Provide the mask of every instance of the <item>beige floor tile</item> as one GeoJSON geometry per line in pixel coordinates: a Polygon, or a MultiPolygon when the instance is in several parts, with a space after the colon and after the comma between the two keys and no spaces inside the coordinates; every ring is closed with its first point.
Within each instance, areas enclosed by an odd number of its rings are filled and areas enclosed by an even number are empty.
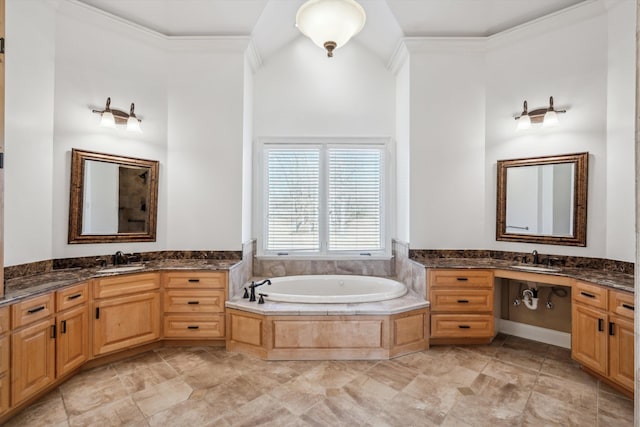
{"type": "Polygon", "coordinates": [[[144,415],[148,417],[158,412],[162,411],[188,399],[193,390],[182,378],[178,377],[171,380],[166,381],[133,394],[133,399],[144,415]]]}
{"type": "Polygon", "coordinates": [[[531,393],[531,387],[525,387],[497,378],[483,374],[480,374],[473,383],[470,388],[470,392],[464,392],[467,401],[473,401],[478,400],[481,402],[488,402],[489,405],[502,408],[514,412],[523,412],[531,393]],[[472,397],[477,395],[477,398],[472,397]]]}
{"type": "Polygon", "coordinates": [[[310,407],[323,400],[326,396],[326,388],[311,381],[306,376],[301,376],[273,390],[270,395],[291,412],[297,415],[301,415],[307,411],[310,407]]]}
{"type": "Polygon", "coordinates": [[[550,376],[542,373],[537,380],[533,390],[538,393],[545,395],[570,404],[575,407],[581,407],[590,410],[596,408],[597,402],[597,382],[595,381],[591,384],[587,384],[550,376]]]}
{"type": "Polygon", "coordinates": [[[384,363],[380,363],[364,374],[377,381],[393,388],[397,390],[401,390],[417,377],[419,373],[417,370],[407,367],[393,361],[387,361],[384,363]]]}
{"type": "Polygon", "coordinates": [[[122,426],[146,426],[148,425],[142,413],[138,408],[130,397],[103,405],[79,415],[72,415],[69,419],[69,423],[70,427],[90,426],[113,427],[122,426]]]}
{"type": "Polygon", "coordinates": [[[578,427],[591,426],[596,426],[596,414],[595,407],[590,409],[586,409],[582,407],[577,407],[570,404],[542,394],[533,391],[525,409],[523,419],[523,426],[541,426],[545,425],[556,426],[574,426],[578,427]]]}
{"type": "Polygon", "coordinates": [[[229,424],[217,418],[218,416],[204,400],[185,400],[163,411],[156,413],[147,419],[150,427],[199,427],[213,425],[227,426],[229,424]]]}
{"type": "Polygon", "coordinates": [[[281,405],[277,400],[267,395],[262,396],[253,400],[233,411],[230,411],[223,415],[221,419],[230,425],[239,427],[244,426],[248,427],[253,426],[280,426],[296,422],[298,418],[281,405]]]}
{"type": "Polygon", "coordinates": [[[375,426],[436,426],[441,424],[448,415],[429,404],[404,393],[399,393],[388,405],[380,409],[372,418],[368,420],[369,424],[375,426]]]}
{"type": "Polygon", "coordinates": [[[203,348],[196,347],[194,348],[171,348],[158,350],[157,353],[180,374],[184,373],[188,373],[204,364],[213,362],[219,360],[219,359],[210,352],[203,348]]]}
{"type": "Polygon", "coordinates": [[[109,379],[98,381],[94,384],[89,381],[90,377],[87,377],[83,383],[75,386],[66,384],[61,385],[61,389],[65,405],[68,415],[78,415],[87,412],[105,405],[128,397],[129,392],[117,376],[114,376],[109,379]]]}
{"type": "Polygon", "coordinates": [[[312,407],[299,418],[311,425],[320,427],[321,426],[364,426],[369,418],[373,415],[362,407],[356,404],[353,400],[339,396],[326,398],[312,407]]]}
{"type": "Polygon", "coordinates": [[[571,359],[561,360],[546,358],[540,370],[541,373],[562,378],[573,382],[577,382],[589,387],[595,386],[597,382],[596,378],[588,374],[581,369],[579,364],[571,359]]]}
{"type": "Polygon", "coordinates": [[[315,368],[308,371],[305,374],[301,375],[309,381],[327,389],[338,388],[350,382],[358,376],[359,372],[348,367],[344,364],[337,363],[332,361],[318,363],[321,363],[315,368]]]}
{"type": "Polygon", "coordinates": [[[27,408],[15,417],[5,424],[5,427],[20,427],[24,426],[35,427],[41,427],[67,423],[67,416],[62,397],[59,390],[54,390],[27,408]]]}
{"type": "Polygon", "coordinates": [[[619,427],[632,426],[634,422],[634,402],[618,393],[613,394],[606,392],[600,392],[598,399],[598,426],[602,427],[613,426],[619,427]]]}
{"type": "Polygon", "coordinates": [[[538,376],[537,372],[528,369],[524,367],[515,366],[509,363],[505,363],[501,360],[491,360],[485,367],[482,372],[484,374],[500,380],[506,383],[510,383],[520,387],[529,389],[533,387],[538,376]]]}

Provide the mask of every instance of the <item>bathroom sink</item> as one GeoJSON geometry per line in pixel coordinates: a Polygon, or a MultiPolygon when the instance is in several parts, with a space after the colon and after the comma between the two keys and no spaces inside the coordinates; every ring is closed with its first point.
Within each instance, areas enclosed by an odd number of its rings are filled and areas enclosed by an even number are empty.
{"type": "Polygon", "coordinates": [[[125,265],[123,266],[116,266],[107,268],[103,268],[97,271],[97,273],[106,273],[127,272],[143,269],[146,267],[143,265],[125,265]]]}
{"type": "Polygon", "coordinates": [[[558,268],[546,267],[541,266],[523,265],[513,265],[512,268],[513,268],[526,271],[535,272],[547,273],[560,271],[560,269],[558,268]]]}

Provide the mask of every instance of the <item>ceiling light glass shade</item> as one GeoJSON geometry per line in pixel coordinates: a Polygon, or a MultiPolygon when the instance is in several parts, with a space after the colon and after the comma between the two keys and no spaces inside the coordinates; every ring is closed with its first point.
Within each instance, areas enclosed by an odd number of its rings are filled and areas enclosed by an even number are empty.
{"type": "Polygon", "coordinates": [[[554,126],[558,124],[558,117],[556,112],[552,110],[550,110],[545,113],[543,121],[543,127],[550,127],[554,126]]]}
{"type": "Polygon", "coordinates": [[[101,119],[100,126],[112,128],[115,127],[115,119],[111,111],[103,111],[101,115],[101,119]]]}
{"type": "Polygon", "coordinates": [[[529,116],[530,115],[524,115],[520,116],[517,126],[516,130],[525,130],[530,128],[531,124],[531,120],[529,116]]]}
{"type": "Polygon", "coordinates": [[[127,131],[139,133],[143,133],[141,128],[140,123],[136,117],[132,116],[127,119],[127,131]]]}
{"type": "Polygon", "coordinates": [[[326,49],[329,57],[333,56],[333,50],[339,48],[345,44],[355,35],[360,32],[366,22],[366,14],[361,5],[354,0],[309,0],[298,9],[296,16],[296,25],[298,29],[320,47],[326,49]]]}

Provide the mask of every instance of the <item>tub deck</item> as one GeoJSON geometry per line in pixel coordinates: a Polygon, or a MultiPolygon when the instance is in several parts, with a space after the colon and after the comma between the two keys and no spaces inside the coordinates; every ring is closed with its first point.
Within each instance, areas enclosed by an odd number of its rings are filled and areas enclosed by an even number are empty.
{"type": "Polygon", "coordinates": [[[269,301],[259,304],[240,298],[226,302],[227,351],[248,353],[269,360],[381,360],[427,349],[429,334],[429,303],[410,290],[405,296],[396,299],[369,303],[327,304],[286,303],[269,301]]]}

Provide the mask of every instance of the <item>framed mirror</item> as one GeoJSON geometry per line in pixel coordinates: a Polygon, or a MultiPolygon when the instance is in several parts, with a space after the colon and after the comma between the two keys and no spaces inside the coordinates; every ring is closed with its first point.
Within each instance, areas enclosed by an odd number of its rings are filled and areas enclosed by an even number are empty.
{"type": "Polygon", "coordinates": [[[588,152],[565,155],[497,161],[497,206],[496,239],[500,241],[510,241],[575,246],[586,246],[587,213],[588,152]]]}
{"type": "Polygon", "coordinates": [[[155,161],[72,149],[71,176],[68,243],[96,243],[156,241],[157,200],[159,163],[155,161]]]}

